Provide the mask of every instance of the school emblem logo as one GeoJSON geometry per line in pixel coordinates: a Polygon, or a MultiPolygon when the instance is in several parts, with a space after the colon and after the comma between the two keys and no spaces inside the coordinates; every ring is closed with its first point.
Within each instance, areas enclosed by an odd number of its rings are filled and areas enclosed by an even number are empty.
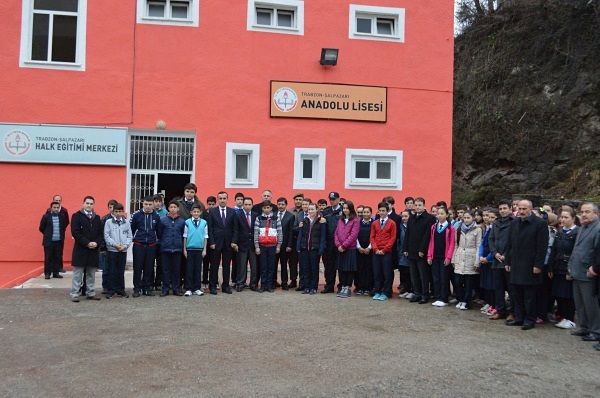
{"type": "Polygon", "coordinates": [[[295,91],[288,87],[281,87],[274,93],[273,98],[274,103],[277,108],[282,112],[289,112],[293,110],[296,106],[298,102],[298,97],[295,91]]]}
{"type": "Polygon", "coordinates": [[[4,140],[4,144],[6,151],[10,154],[14,156],[21,156],[26,154],[31,148],[31,141],[29,137],[25,132],[18,130],[13,130],[6,135],[4,140]]]}

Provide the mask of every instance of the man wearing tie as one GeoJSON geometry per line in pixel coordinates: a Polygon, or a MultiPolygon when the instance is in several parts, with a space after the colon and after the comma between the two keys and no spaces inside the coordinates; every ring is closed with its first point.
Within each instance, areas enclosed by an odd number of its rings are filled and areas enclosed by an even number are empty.
{"type": "MultiPolygon", "coordinates": [[[[282,228],[283,238],[280,253],[276,255],[276,264],[280,263],[281,285],[282,290],[288,290],[288,262],[292,252],[292,248],[295,243],[292,238],[295,219],[294,215],[286,210],[288,202],[284,196],[277,199],[277,218],[282,228]]],[[[290,277],[292,281],[296,281],[297,277],[297,270],[290,266],[290,277]]],[[[274,286],[277,286],[277,272],[275,272],[274,286]]]]}
{"type": "Polygon", "coordinates": [[[253,233],[253,229],[257,215],[256,213],[252,212],[253,200],[249,197],[245,197],[243,203],[242,211],[238,211],[235,216],[233,226],[232,248],[236,254],[237,268],[236,291],[241,292],[246,285],[247,277],[247,269],[248,261],[250,264],[250,286],[251,290],[256,291],[258,283],[258,275],[257,260],[254,248],[253,233]]]}
{"type": "Polygon", "coordinates": [[[220,262],[222,267],[222,291],[230,295],[232,291],[229,285],[231,269],[233,227],[235,210],[227,206],[228,194],[222,190],[217,196],[217,200],[218,206],[210,210],[208,217],[209,241],[209,247],[213,250],[210,267],[210,277],[209,288],[211,294],[216,295],[218,282],[218,271],[220,262]]]}

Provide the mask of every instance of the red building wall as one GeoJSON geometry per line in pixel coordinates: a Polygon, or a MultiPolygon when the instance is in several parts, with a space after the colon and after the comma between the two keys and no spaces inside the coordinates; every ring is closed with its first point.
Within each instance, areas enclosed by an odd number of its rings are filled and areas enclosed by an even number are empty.
{"type": "MultiPolygon", "coordinates": [[[[357,3],[346,0],[305,1],[304,13],[304,36],[246,31],[247,1],[200,1],[200,27],[136,24],[136,3],[115,0],[91,1],[87,0],[86,70],[82,72],[19,67],[22,0],[0,2],[4,23],[0,25],[0,71],[0,122],[122,126],[133,128],[153,128],[158,119],[166,120],[169,130],[196,130],[196,181],[201,198],[224,189],[225,142],[260,143],[259,189],[228,189],[231,193],[240,190],[258,199],[263,188],[271,188],[276,196],[292,196],[294,147],[326,147],[326,190],[306,193],[315,199],[323,197],[333,189],[358,202],[374,204],[383,196],[391,193],[400,202],[405,195],[422,195],[429,201],[450,199],[453,53],[453,0],[363,0],[358,4],[406,8],[404,43],[348,39],[349,4],[357,3]],[[269,118],[269,81],[280,80],[388,86],[387,123],[269,118]],[[345,148],[403,149],[403,190],[344,190],[345,148]],[[322,47],[339,48],[339,61],[336,67],[322,67],[318,61],[322,47]]],[[[0,176],[9,197],[21,204],[18,212],[5,212],[0,228],[1,236],[14,236],[0,245],[0,276],[16,261],[40,261],[42,257],[41,237],[36,226],[54,193],[61,193],[68,210],[78,209],[85,194],[95,195],[102,214],[107,199],[126,200],[127,171],[125,167],[0,164],[0,176]]],[[[70,242],[64,252],[69,256],[70,242]]]]}

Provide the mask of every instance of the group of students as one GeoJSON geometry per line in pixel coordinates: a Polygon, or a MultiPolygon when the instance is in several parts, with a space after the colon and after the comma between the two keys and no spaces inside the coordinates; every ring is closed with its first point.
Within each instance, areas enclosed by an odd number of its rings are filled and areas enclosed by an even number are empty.
{"type": "MultiPolygon", "coordinates": [[[[572,253],[579,243],[579,219],[573,207],[563,205],[557,215],[549,207],[534,209],[529,201],[500,202],[497,208],[473,209],[460,205],[453,209],[440,201],[427,212],[424,198],[406,197],[403,211],[396,213],[394,197],[384,197],[376,209],[341,198],[337,191],[329,194],[329,207],[323,198],[316,203],[302,194],[294,195],[294,206],[289,210],[287,199],[282,197],[273,203],[271,190],[264,190],[260,204],[240,193],[235,194],[235,207],[227,207],[228,195],[225,191],[207,198],[208,210],[197,198],[195,184],[186,184],[183,197],[163,205],[161,196],[144,198],[142,208],[126,220],[123,205],[113,201],[109,203],[110,213],[101,219],[93,210],[93,197],[85,197],[82,209],[71,218],[71,230],[75,243],[73,254],[74,274],[70,299],[77,302],[82,291],[91,299],[99,299],[94,290],[94,272],[84,272],[101,264],[103,271],[103,288],[106,298],[126,297],[124,274],[128,248],[133,247],[133,297],[152,296],[157,288],[161,295],[204,295],[204,284],[212,295],[248,289],[259,292],[273,292],[276,287],[314,295],[318,289],[320,261],[324,266],[325,285],[320,293],[336,293],[339,298],[350,298],[352,294],[370,296],[379,302],[392,299],[395,268],[400,274],[399,296],[415,303],[444,307],[454,303],[459,310],[468,310],[476,300],[490,320],[506,319],[506,324],[527,330],[549,321],[562,328],[575,328],[575,310],[580,328],[575,333],[592,342],[600,339],[600,314],[596,273],[600,264],[600,237],[597,205],[590,203],[583,204],[591,208],[591,214],[582,214],[586,231],[593,228],[588,252],[573,259],[572,253]],[[278,284],[278,264],[281,278],[278,284]]],[[[56,196],[41,222],[46,256],[45,277],[60,277],[58,255],[69,216],[56,196]]]]}

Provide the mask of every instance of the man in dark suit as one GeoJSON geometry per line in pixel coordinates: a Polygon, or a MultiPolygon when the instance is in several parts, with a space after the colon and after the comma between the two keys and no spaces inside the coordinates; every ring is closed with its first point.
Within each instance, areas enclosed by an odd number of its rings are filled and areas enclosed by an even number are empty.
{"type": "Polygon", "coordinates": [[[506,255],[506,271],[510,273],[510,282],[513,288],[515,303],[515,319],[506,323],[510,326],[522,326],[523,331],[534,328],[537,316],[536,297],[536,291],[542,280],[542,271],[547,250],[549,237],[547,222],[533,214],[531,200],[520,200],[518,204],[518,217],[511,222],[509,240],[506,255]]]}
{"type": "MultiPolygon", "coordinates": [[[[280,253],[276,257],[276,264],[280,263],[281,283],[281,288],[284,290],[288,290],[288,262],[294,246],[295,242],[293,242],[293,230],[295,222],[295,216],[290,212],[286,210],[288,202],[284,196],[277,199],[277,206],[278,210],[276,215],[282,229],[283,237],[280,253]]],[[[297,274],[294,273],[294,268],[290,267],[290,277],[293,282],[297,279],[297,274]]],[[[277,273],[275,273],[274,287],[276,286],[277,278],[277,273]]]]}
{"type": "Polygon", "coordinates": [[[340,204],[340,196],[338,192],[330,192],[329,195],[330,206],[326,207],[322,212],[322,216],[327,220],[327,244],[324,256],[323,257],[325,280],[325,285],[321,293],[333,293],[336,279],[337,269],[337,263],[339,255],[339,252],[334,243],[334,236],[338,221],[342,212],[342,207],[340,204]]]}
{"type": "Polygon", "coordinates": [[[237,211],[234,218],[232,244],[233,251],[236,253],[237,267],[236,291],[241,292],[246,285],[247,277],[247,269],[248,261],[250,264],[250,286],[251,290],[256,291],[258,282],[258,275],[257,260],[254,248],[254,226],[257,214],[252,212],[253,200],[249,197],[244,197],[242,211],[237,211]]]}
{"type": "Polygon", "coordinates": [[[222,291],[230,295],[232,291],[229,285],[230,281],[232,250],[233,224],[236,212],[233,208],[227,206],[228,194],[222,191],[217,194],[217,200],[218,206],[210,210],[208,217],[209,240],[209,246],[213,251],[211,260],[209,289],[211,294],[217,295],[218,275],[219,263],[222,267],[222,291]]]}
{"type": "Polygon", "coordinates": [[[78,303],[85,272],[86,286],[85,292],[88,300],[99,300],[95,293],[95,274],[99,261],[98,250],[104,243],[102,224],[100,217],[94,211],[95,199],[91,196],[86,196],[83,202],[83,206],[82,210],[73,214],[71,222],[71,232],[75,242],[73,247],[72,262],[73,269],[72,286],[70,294],[71,301],[78,303]]]}

